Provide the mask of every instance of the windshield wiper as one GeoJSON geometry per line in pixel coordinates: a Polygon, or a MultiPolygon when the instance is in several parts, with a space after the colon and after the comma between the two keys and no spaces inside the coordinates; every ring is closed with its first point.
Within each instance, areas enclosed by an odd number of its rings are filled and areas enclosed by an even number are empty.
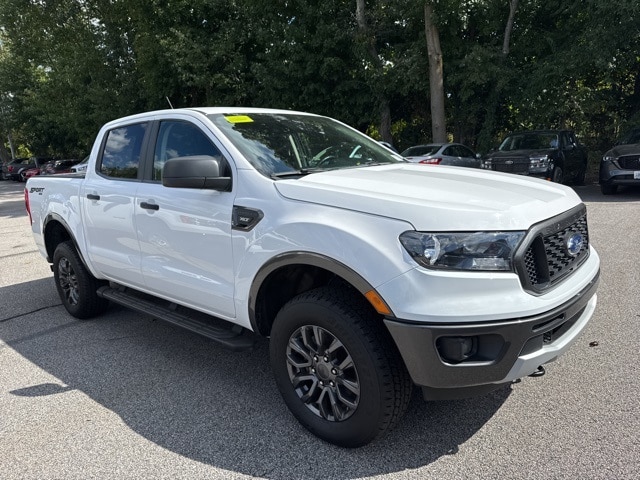
{"type": "Polygon", "coordinates": [[[272,173],[271,176],[273,178],[283,178],[294,177],[305,176],[309,174],[327,170],[323,168],[301,168],[303,169],[282,172],[272,173]]]}

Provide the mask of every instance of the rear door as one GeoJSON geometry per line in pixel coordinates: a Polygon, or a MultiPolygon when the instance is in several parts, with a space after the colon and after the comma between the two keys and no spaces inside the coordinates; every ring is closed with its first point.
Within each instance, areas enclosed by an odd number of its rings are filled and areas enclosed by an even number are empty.
{"type": "MultiPolygon", "coordinates": [[[[145,282],[149,290],[163,297],[218,316],[231,319],[235,317],[234,296],[234,275],[231,239],[232,210],[235,193],[193,189],[164,187],[161,182],[163,164],[169,159],[201,155],[207,155],[224,159],[212,133],[199,120],[188,117],[176,117],[159,121],[154,127],[154,140],[151,145],[153,166],[147,169],[144,181],[138,188],[135,203],[135,219],[141,251],[141,266],[145,282]]],[[[230,169],[227,159],[224,164],[230,169]]]]}
{"type": "Polygon", "coordinates": [[[456,145],[456,151],[460,159],[460,165],[467,167],[474,168],[480,168],[481,161],[475,154],[472,150],[463,145],[456,145]]]}
{"type": "Polygon", "coordinates": [[[118,127],[106,132],[95,166],[96,174],[87,176],[84,181],[81,190],[85,237],[87,241],[87,253],[93,266],[104,276],[120,283],[135,286],[144,286],[140,266],[140,253],[134,216],[135,196],[140,183],[140,163],[146,147],[149,125],[148,121],[118,127]]]}

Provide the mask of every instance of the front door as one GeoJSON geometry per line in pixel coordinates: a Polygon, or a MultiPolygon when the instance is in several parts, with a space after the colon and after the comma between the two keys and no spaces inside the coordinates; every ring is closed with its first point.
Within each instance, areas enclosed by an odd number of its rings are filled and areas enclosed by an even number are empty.
{"type": "Polygon", "coordinates": [[[162,167],[166,160],[197,155],[223,156],[206,132],[205,126],[184,120],[164,120],[160,122],[154,149],[152,179],[141,184],[137,191],[135,203],[135,219],[141,253],[141,267],[147,289],[164,297],[230,320],[235,317],[234,296],[234,274],[231,241],[231,228],[234,193],[182,188],[168,188],[161,185],[162,167]]]}

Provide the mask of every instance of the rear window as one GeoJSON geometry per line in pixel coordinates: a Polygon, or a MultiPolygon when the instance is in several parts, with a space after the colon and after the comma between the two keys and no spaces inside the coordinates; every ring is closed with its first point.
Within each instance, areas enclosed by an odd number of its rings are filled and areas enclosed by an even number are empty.
{"type": "Polygon", "coordinates": [[[108,132],[104,146],[99,169],[100,173],[109,177],[127,179],[136,179],[138,175],[142,146],[148,124],[146,123],[140,123],[117,128],[108,132]]]}
{"type": "Polygon", "coordinates": [[[412,147],[402,152],[402,156],[408,157],[409,156],[419,156],[432,155],[438,152],[441,146],[437,145],[424,145],[412,147]]]}

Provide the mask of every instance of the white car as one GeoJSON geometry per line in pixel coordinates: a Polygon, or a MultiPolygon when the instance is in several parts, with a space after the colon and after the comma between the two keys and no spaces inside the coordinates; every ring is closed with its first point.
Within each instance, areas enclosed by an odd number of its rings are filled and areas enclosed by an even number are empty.
{"type": "Polygon", "coordinates": [[[77,164],[72,166],[70,170],[73,173],[86,172],[87,167],[90,156],[86,156],[82,161],[77,164]]]}

